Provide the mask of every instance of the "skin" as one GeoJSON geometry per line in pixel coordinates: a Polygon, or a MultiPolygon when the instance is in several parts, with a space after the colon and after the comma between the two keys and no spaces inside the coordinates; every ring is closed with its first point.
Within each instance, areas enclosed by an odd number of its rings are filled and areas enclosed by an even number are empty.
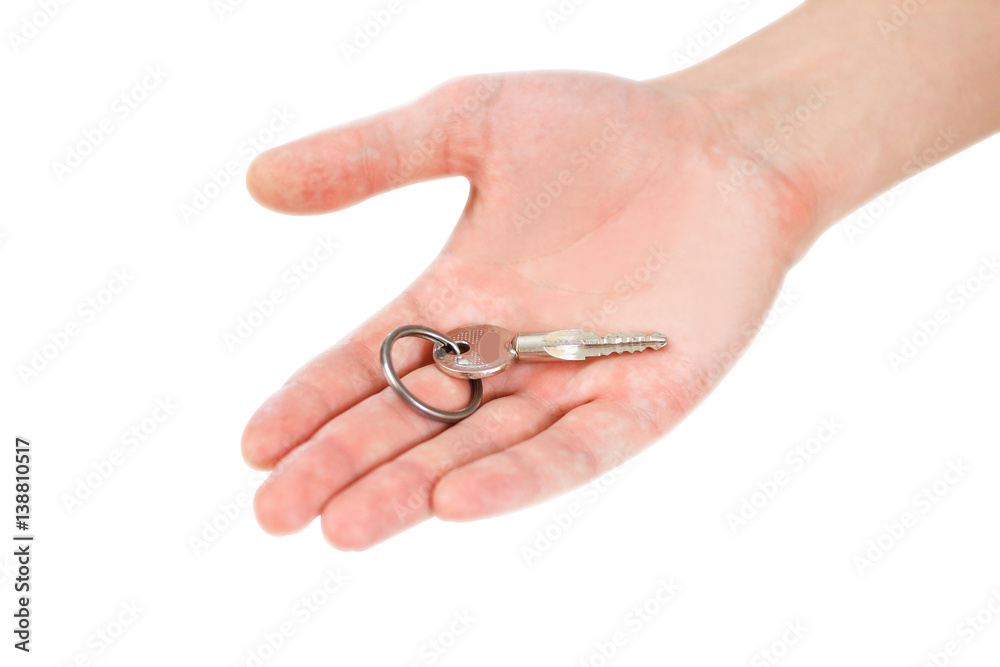
{"type": "MultiPolygon", "coordinates": [[[[250,193],[261,205],[287,214],[313,214],[340,210],[394,187],[445,176],[464,176],[471,183],[468,203],[440,255],[403,293],[341,341],[303,366],[253,414],[242,437],[243,456],[251,466],[273,472],[257,492],[254,509],[260,525],[275,536],[300,531],[319,515],[325,539],[339,550],[364,550],[434,515],[445,520],[472,520],[503,514],[555,497],[594,479],[663,437],[708,394],[756,335],[787,273],[825,229],[869,199],[926,166],[1000,130],[1000,42],[991,34],[1000,21],[1000,3],[973,0],[922,4],[897,27],[889,1],[811,1],[715,58],[661,79],[638,82],[597,73],[539,72],[468,77],[446,83],[413,103],[264,152],[251,165],[246,179],[250,193]],[[423,324],[442,331],[474,322],[497,323],[515,332],[582,327],[598,331],[663,331],[670,341],[663,351],[554,364],[519,364],[486,381],[483,407],[453,427],[426,419],[403,404],[382,378],[378,355],[385,334],[401,324],[423,324]],[[935,147],[932,160],[911,158],[935,147]]],[[[457,409],[468,400],[468,383],[442,375],[429,360],[430,344],[406,338],[393,351],[396,368],[411,391],[444,409],[457,409]]]]}

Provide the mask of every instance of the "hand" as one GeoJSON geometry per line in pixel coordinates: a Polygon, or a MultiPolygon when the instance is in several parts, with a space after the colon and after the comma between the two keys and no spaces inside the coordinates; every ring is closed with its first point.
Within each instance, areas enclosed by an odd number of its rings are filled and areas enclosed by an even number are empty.
{"type": "MultiPolygon", "coordinates": [[[[808,243],[811,212],[807,183],[774,159],[733,189],[730,159],[749,153],[739,138],[749,126],[769,126],[751,112],[721,115],[712,101],[665,82],[637,82],[597,74],[541,72],[467,78],[448,83],[411,105],[269,150],[252,163],[247,179],[250,192],[263,205],[289,214],[337,211],[395,186],[450,175],[464,175],[472,184],[467,205],[441,255],[402,294],[344,340],[306,364],[253,414],[243,436],[243,455],[254,468],[275,469],[254,498],[259,524],[272,535],[299,531],[320,514],[324,537],[339,549],[363,550],[434,515],[445,520],[472,520],[508,512],[563,494],[616,466],[671,430],[710,390],[755,335],[788,270],[808,243]],[[450,427],[418,415],[395,395],[383,379],[377,354],[387,332],[402,324],[423,324],[442,331],[476,322],[497,324],[516,332],[577,328],[665,333],[670,343],[661,351],[551,364],[519,364],[484,382],[484,404],[473,416],[450,427]]],[[[429,344],[407,338],[396,346],[393,360],[407,387],[442,410],[459,408],[468,400],[468,383],[446,377],[430,363],[429,344]]]]}

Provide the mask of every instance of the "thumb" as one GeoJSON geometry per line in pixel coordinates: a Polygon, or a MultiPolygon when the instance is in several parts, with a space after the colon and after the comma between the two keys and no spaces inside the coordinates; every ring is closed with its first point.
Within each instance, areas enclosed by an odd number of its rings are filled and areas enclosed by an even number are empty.
{"type": "Polygon", "coordinates": [[[246,177],[247,187],[252,197],[263,206],[282,213],[309,214],[339,210],[396,187],[440,177],[459,175],[473,179],[480,162],[491,102],[501,85],[501,75],[484,75],[451,80],[413,102],[346,125],[322,131],[261,153],[250,164],[246,177]]]}

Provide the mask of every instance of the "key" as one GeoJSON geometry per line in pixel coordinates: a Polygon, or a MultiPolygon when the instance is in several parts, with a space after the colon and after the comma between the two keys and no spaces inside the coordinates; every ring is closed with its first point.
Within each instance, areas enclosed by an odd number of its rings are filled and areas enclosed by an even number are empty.
{"type": "Polygon", "coordinates": [[[438,343],[434,348],[433,359],[440,370],[451,376],[470,380],[488,377],[504,371],[516,361],[580,361],[593,357],[662,349],[667,343],[667,338],[660,333],[644,334],[630,332],[609,334],[603,337],[581,329],[570,329],[541,333],[515,334],[501,327],[490,325],[467,325],[448,332],[446,336],[457,342],[462,350],[461,354],[456,354],[445,345],[438,343]]]}

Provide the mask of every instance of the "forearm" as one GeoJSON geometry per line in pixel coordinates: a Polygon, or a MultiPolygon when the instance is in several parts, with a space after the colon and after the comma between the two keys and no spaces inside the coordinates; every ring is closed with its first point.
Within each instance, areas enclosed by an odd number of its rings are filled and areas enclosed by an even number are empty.
{"type": "Polygon", "coordinates": [[[721,117],[732,115],[739,119],[731,125],[748,152],[746,157],[781,171],[799,189],[810,208],[809,225],[803,232],[804,247],[837,220],[894,184],[1000,130],[1000,4],[992,0],[913,0],[810,0],[780,20],[715,57],[659,81],[696,93],[721,117]]]}

